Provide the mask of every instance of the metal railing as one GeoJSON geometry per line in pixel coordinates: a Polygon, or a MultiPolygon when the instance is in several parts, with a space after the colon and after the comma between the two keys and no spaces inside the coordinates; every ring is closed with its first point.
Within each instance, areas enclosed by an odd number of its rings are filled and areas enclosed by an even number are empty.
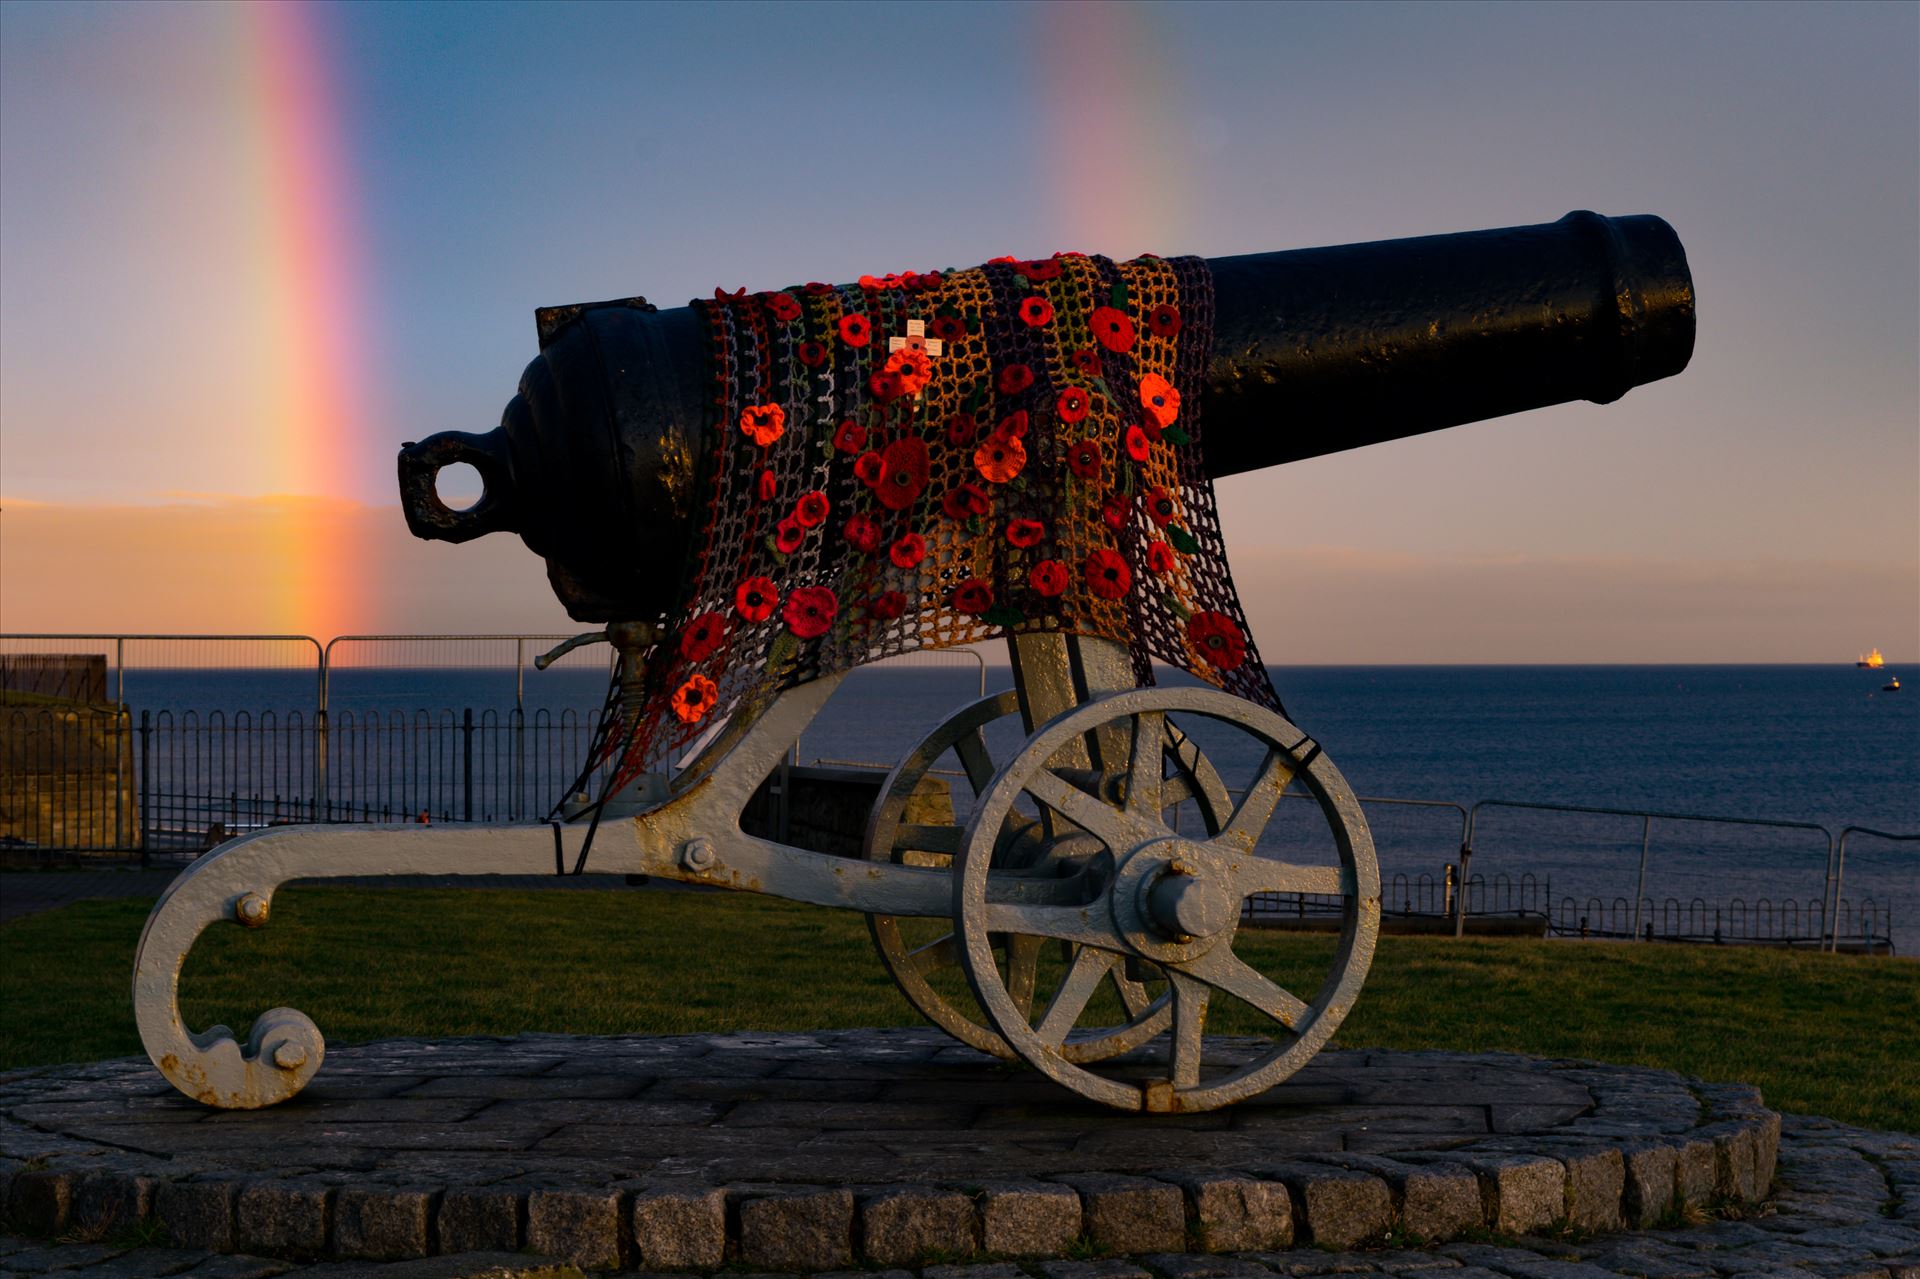
{"type": "MultiPolygon", "coordinates": [[[[408,668],[513,669],[515,708],[524,708],[525,676],[533,658],[572,636],[568,634],[377,634],[337,636],[325,641],[307,635],[225,634],[0,633],[0,655],[38,655],[55,651],[72,652],[75,645],[108,658],[116,703],[126,703],[128,669],[166,669],[273,670],[311,669],[314,677],[313,712],[322,716],[329,712],[335,672],[388,667],[408,668]],[[141,662],[143,647],[161,650],[141,662]],[[404,652],[407,660],[393,660],[404,652]]],[[[612,650],[582,649],[561,657],[556,665],[610,668],[612,650]]]]}
{"type": "MultiPolygon", "coordinates": [[[[1637,884],[1632,901],[1633,918],[1629,935],[1637,938],[1641,936],[1653,827],[1655,820],[1805,831],[1819,835],[1826,841],[1822,919],[1830,920],[1835,891],[1833,868],[1835,843],[1832,833],[1814,823],[1751,818],[1492,799],[1477,801],[1469,812],[1462,838],[1460,872],[1463,878],[1470,872],[1474,833],[1482,809],[1500,809],[1624,817],[1641,821],[1642,826],[1637,884]]],[[[1822,948],[1831,948],[1829,938],[1822,948]]]]}
{"type": "MultiPolygon", "coordinates": [[[[113,705],[16,697],[0,714],[0,846],[41,850],[188,853],[220,833],[281,821],[446,820],[534,820],[545,816],[573,778],[597,724],[597,711],[527,710],[525,667],[564,635],[348,635],[324,642],[300,635],[61,634],[0,634],[0,657],[90,653],[110,662],[113,705]],[[257,712],[127,709],[128,672],[203,669],[311,672],[312,705],[257,712]],[[424,669],[513,671],[512,709],[337,710],[336,695],[363,672],[424,669]]],[[[1837,835],[1815,823],[1498,799],[1464,805],[1448,801],[1367,795],[1364,806],[1451,811],[1459,819],[1458,858],[1421,893],[1437,898],[1457,937],[1510,878],[1475,874],[1473,860],[1493,810],[1637,820],[1639,865],[1632,895],[1565,895],[1544,909],[1554,930],[1646,940],[1652,925],[1667,933],[1805,937],[1826,950],[1891,930],[1892,903],[1844,898],[1848,840],[1920,841],[1920,836],[1849,825],[1837,835]],[[1696,823],[1803,833],[1814,837],[1823,880],[1818,898],[1783,892],[1737,895],[1722,903],[1647,892],[1656,861],[1656,824],[1696,823]]],[[[987,662],[977,650],[962,648],[908,655],[910,663],[972,663],[980,696],[987,690],[987,662]]],[[[586,650],[564,659],[572,667],[604,671],[612,653],[586,650]]],[[[884,762],[833,761],[885,769],[884,762]]]]}
{"type": "Polygon", "coordinates": [[[28,853],[137,853],[142,857],[192,855],[249,828],[292,822],[430,821],[514,822],[543,820],[565,796],[594,740],[600,712],[449,709],[406,712],[336,712],[328,724],[304,714],[103,710],[93,717],[35,707],[0,707],[0,739],[7,753],[0,775],[0,847],[28,853]]]}
{"type": "MultiPolygon", "coordinates": [[[[1838,837],[1831,876],[1832,894],[1835,899],[1844,903],[1840,895],[1844,882],[1844,872],[1846,849],[1849,838],[1855,834],[1892,842],[1907,843],[1920,842],[1920,833],[1892,833],[1856,825],[1849,825],[1841,830],[1838,837]]],[[[1835,938],[1830,935],[1827,949],[1834,949],[1836,942],[1835,938]]],[[[1837,918],[1833,923],[1837,930],[1837,918]]]]}

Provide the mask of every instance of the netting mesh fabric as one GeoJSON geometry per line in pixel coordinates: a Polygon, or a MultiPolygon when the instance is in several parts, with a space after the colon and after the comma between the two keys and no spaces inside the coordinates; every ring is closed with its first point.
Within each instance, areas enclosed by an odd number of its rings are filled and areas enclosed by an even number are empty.
{"type": "Polygon", "coordinates": [[[1200,406],[1214,318],[1211,279],[1201,258],[1114,260],[1066,253],[1034,261],[997,260],[975,269],[727,295],[695,303],[709,339],[712,449],[702,472],[710,497],[669,630],[649,661],[644,705],[610,741],[625,743],[621,775],[657,770],[716,719],[815,677],[895,654],[1041,630],[1096,636],[1126,643],[1143,686],[1158,659],[1259,704],[1278,707],[1231,580],[1201,449],[1200,406]]]}

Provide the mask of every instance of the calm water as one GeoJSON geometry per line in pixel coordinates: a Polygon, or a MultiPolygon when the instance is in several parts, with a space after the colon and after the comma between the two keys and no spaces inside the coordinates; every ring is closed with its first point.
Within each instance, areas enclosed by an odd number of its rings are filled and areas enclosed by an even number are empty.
{"type": "MultiPolygon", "coordinates": [[[[1884,694],[1885,674],[1840,666],[1622,667],[1276,667],[1273,675],[1295,723],[1316,736],[1359,794],[1471,803],[1497,799],[1806,822],[1837,832],[1851,823],[1897,832],[1920,832],[1920,670],[1908,691],[1884,694]]],[[[1661,821],[1652,826],[1647,896],[1716,904],[1818,900],[1827,862],[1824,834],[1661,821]]],[[[1475,872],[1552,881],[1552,897],[1609,903],[1634,896],[1643,833],[1640,820],[1483,809],[1475,837],[1475,872]]],[[[801,757],[892,763],[950,708],[973,699],[979,679],[968,664],[857,671],[801,740],[801,757]]],[[[511,670],[345,670],[334,675],[332,711],[511,710],[515,689],[511,670]]],[[[126,678],[133,709],[312,712],[313,681],[299,672],[133,671],[126,678]]],[[[1858,840],[1848,845],[1845,897],[1888,905],[1902,954],[1920,953],[1920,846],[1858,840]]],[[[1461,817],[1450,809],[1369,808],[1385,875],[1434,876],[1457,854],[1461,817]]],[[[595,672],[575,670],[526,675],[525,705],[557,713],[597,709],[606,684],[595,672]]],[[[1248,742],[1199,733],[1231,784],[1256,766],[1248,742]]],[[[990,737],[1000,760],[1018,745],[1011,727],[990,737]]],[[[1007,668],[987,668],[989,691],[1009,686],[1007,668]]],[[[1289,821],[1309,822],[1311,805],[1282,806],[1289,821]]]]}

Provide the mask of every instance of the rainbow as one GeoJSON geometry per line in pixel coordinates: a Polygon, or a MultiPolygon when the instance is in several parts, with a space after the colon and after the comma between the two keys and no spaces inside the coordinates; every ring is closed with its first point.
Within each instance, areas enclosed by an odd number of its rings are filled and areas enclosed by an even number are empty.
{"type": "Polygon", "coordinates": [[[1173,23],[1179,11],[1159,11],[1144,5],[1070,4],[1041,5],[1025,11],[1036,28],[1036,43],[1047,79],[1040,116],[1046,147],[1042,162],[1048,175],[1049,212],[1073,242],[1042,247],[1100,253],[1122,261],[1144,253],[1171,254],[1201,252],[1193,243],[1191,139],[1183,138],[1174,122],[1182,117],[1171,90],[1180,73],[1166,64],[1179,42],[1173,23]]]}
{"type": "Polygon", "coordinates": [[[370,442],[365,321],[369,309],[366,265],[338,73],[328,25],[331,9],[304,0],[236,5],[227,11],[236,25],[245,192],[254,228],[246,254],[259,289],[258,313],[269,367],[262,370],[261,468],[264,487],[285,499],[273,561],[288,566],[278,581],[248,585],[265,592],[264,613],[278,631],[326,635],[359,628],[366,602],[355,597],[347,547],[337,545],[341,499],[352,497],[355,455],[370,442]]]}

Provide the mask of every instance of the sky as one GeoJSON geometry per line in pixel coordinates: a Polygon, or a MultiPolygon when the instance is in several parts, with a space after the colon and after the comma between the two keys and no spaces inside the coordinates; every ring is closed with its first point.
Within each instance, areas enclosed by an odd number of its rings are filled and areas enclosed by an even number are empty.
{"type": "Polygon", "coordinates": [[[641,293],[666,306],[709,292],[1053,252],[1234,254],[1552,221],[1572,209],[1666,217],[1685,244],[1698,290],[1699,338],[1691,368],[1608,406],[1563,405],[1225,480],[1218,489],[1231,562],[1270,662],[1826,662],[1872,647],[1920,658],[1920,5],[592,5],[36,4],[0,6],[0,631],[570,631],[537,558],[510,536],[456,546],[412,541],[395,503],[393,457],[402,440],[493,426],[535,347],[535,306],[641,293]]]}

